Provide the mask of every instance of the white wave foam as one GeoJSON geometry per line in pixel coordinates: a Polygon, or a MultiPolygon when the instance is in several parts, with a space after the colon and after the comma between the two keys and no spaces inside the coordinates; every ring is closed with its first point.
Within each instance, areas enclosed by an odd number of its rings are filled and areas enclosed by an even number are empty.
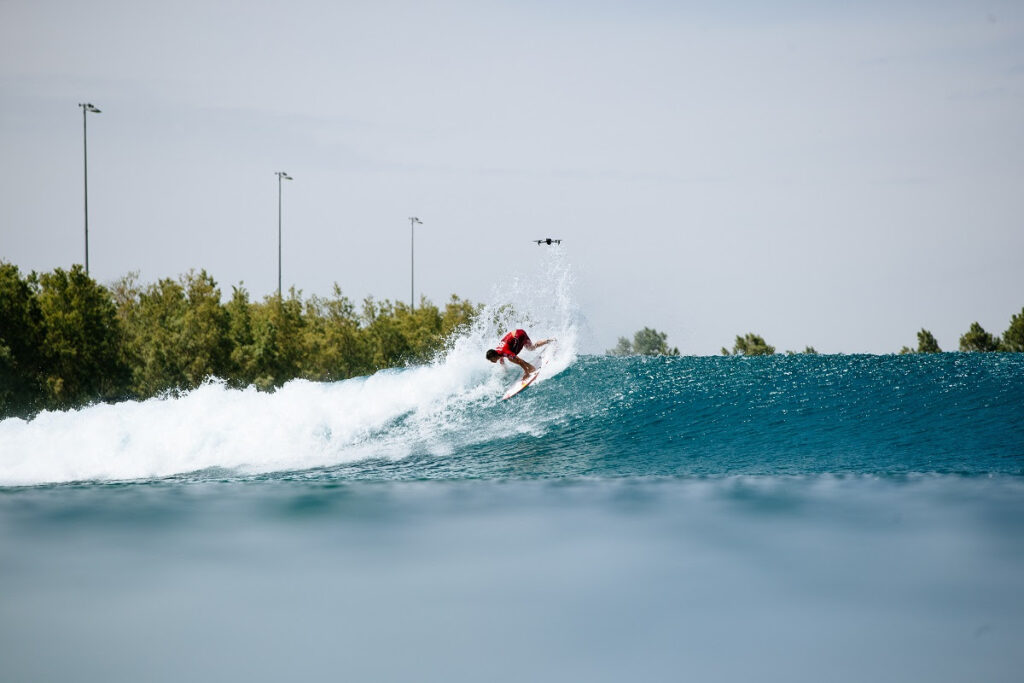
{"type": "Polygon", "coordinates": [[[419,449],[442,455],[461,445],[499,437],[518,427],[504,419],[474,424],[469,408],[495,402],[516,375],[489,363],[483,356],[508,329],[524,327],[535,340],[555,336],[558,341],[548,349],[545,372],[537,382],[549,380],[569,366],[576,357],[576,314],[572,301],[572,279],[561,248],[549,250],[537,275],[513,277],[508,287],[497,289],[474,325],[456,338],[428,365],[379,372],[372,376],[330,383],[293,380],[274,393],[230,389],[220,382],[210,382],[180,397],[93,406],[70,412],[44,412],[31,421],[11,419],[0,422],[0,485],[26,485],[86,480],[122,480],[156,478],[214,468],[225,468],[250,473],[296,470],[341,464],[373,457],[401,458],[419,449]]]}

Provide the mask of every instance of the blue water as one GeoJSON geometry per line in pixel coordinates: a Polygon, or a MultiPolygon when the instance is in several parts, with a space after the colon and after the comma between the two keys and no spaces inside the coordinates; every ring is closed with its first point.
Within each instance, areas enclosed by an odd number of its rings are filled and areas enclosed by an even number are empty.
{"type": "Polygon", "coordinates": [[[533,423],[539,432],[514,430],[482,442],[469,442],[442,460],[428,447],[394,463],[374,460],[318,471],[315,476],[348,479],[488,478],[866,474],[877,475],[932,473],[973,475],[1024,474],[1024,357],[1016,355],[939,354],[926,356],[812,356],[737,358],[643,358],[582,357],[552,382],[533,389],[527,400],[504,404],[484,401],[467,409],[467,421],[473,425],[509,422],[517,428],[533,423]]]}
{"type": "Polygon", "coordinates": [[[781,356],[761,358],[614,358],[576,354],[572,329],[554,329],[560,340],[540,380],[512,401],[498,399],[513,377],[490,365],[478,353],[495,330],[473,330],[435,363],[332,384],[293,382],[274,394],[231,390],[215,382],[183,396],[0,421],[0,679],[14,681],[260,680],[585,681],[1020,681],[1024,655],[1024,354],[944,354],[928,356],[781,356]]]}

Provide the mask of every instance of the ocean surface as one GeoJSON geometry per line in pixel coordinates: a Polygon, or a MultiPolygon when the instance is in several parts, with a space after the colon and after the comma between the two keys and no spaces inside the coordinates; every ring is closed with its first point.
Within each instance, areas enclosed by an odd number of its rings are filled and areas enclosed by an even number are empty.
{"type": "Polygon", "coordinates": [[[0,421],[0,680],[9,681],[624,681],[1020,681],[1024,660],[1024,354],[943,354],[923,356],[609,357],[577,354],[581,314],[573,308],[568,270],[555,261],[540,282],[516,286],[516,312],[495,305],[431,363],[334,383],[291,382],[274,393],[232,390],[213,382],[187,394],[0,421]],[[498,400],[515,376],[482,358],[504,329],[520,326],[558,342],[527,357],[544,364],[540,380],[511,401],[498,400]]]}

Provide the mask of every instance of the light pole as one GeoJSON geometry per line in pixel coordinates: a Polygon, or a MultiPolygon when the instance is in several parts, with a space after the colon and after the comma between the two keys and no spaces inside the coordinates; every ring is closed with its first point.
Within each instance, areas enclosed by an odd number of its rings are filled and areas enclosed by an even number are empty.
{"type": "Polygon", "coordinates": [[[88,187],[87,176],[88,172],[87,153],[87,113],[101,113],[101,111],[90,103],[79,103],[83,114],[83,156],[84,172],[83,176],[84,186],[84,240],[85,244],[84,259],[84,264],[87,277],[89,273],[88,223],[88,187]]]}
{"type": "Polygon", "coordinates": [[[281,219],[282,213],[281,209],[282,201],[282,180],[293,180],[293,178],[283,171],[278,171],[274,173],[278,178],[278,262],[278,297],[281,298],[282,294],[282,268],[281,264],[282,258],[282,238],[281,219]]]}
{"type": "Polygon", "coordinates": [[[414,228],[413,230],[415,224],[422,224],[422,221],[417,217],[410,217],[410,233],[411,255],[411,280],[410,309],[414,311],[414,228]]]}

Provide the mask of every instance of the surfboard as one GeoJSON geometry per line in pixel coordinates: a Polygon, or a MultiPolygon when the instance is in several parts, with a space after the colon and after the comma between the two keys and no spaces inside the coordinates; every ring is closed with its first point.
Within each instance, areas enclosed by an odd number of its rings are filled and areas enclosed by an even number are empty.
{"type": "Polygon", "coordinates": [[[517,382],[511,387],[507,391],[502,398],[502,400],[506,400],[514,396],[530,385],[539,376],[540,371],[536,370],[524,379],[517,382]]]}

